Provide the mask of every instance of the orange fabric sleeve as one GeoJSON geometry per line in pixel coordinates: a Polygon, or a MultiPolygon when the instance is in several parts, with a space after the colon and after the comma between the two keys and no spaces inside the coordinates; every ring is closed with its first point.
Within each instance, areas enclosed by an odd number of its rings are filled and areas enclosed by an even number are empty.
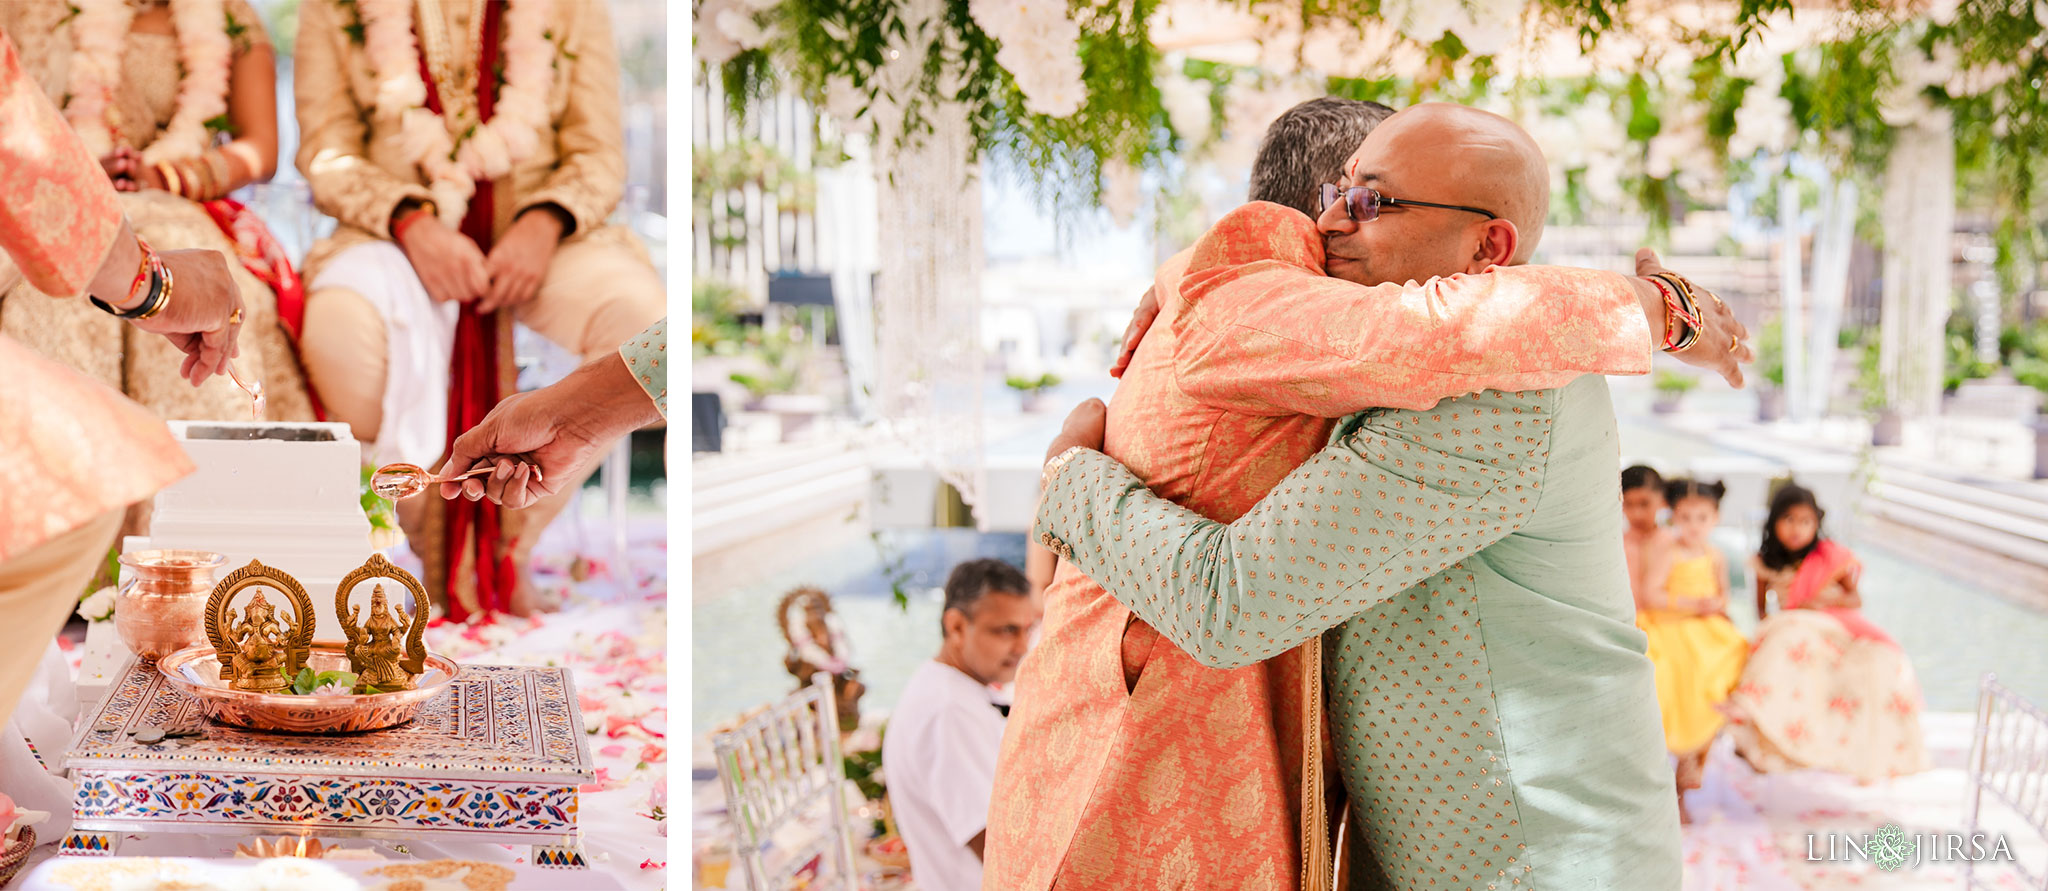
{"type": "Polygon", "coordinates": [[[75,295],[86,289],[106,258],[121,225],[122,215],[116,193],[104,172],[35,81],[23,69],[12,41],[0,32],[0,246],[35,288],[49,295],[75,295]]]}
{"type": "Polygon", "coordinates": [[[1179,385],[1194,399],[1244,414],[1340,417],[1372,407],[1425,409],[1445,398],[1491,389],[1510,391],[1550,389],[1585,374],[1645,374],[1651,369],[1651,332],[1635,290],[1625,276],[1613,272],[1549,266],[1496,267],[1479,275],[1460,274],[1419,283],[1366,286],[1325,276],[1322,238],[1306,215],[1277,204],[1254,201],[1226,215],[1197,243],[1179,290],[1184,309],[1173,319],[1179,385]]]}

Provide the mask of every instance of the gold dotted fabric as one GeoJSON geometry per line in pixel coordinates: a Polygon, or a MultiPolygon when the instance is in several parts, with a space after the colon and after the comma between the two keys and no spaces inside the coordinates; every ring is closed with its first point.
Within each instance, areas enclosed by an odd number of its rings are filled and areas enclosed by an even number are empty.
{"type": "Polygon", "coordinates": [[[653,400],[662,416],[667,418],[666,395],[667,370],[666,365],[666,318],[664,317],[622,345],[620,352],[634,378],[653,400]]]}
{"type": "Polygon", "coordinates": [[[1036,526],[1042,540],[1101,583],[1121,602],[1206,666],[1231,667],[1268,659],[1326,630],[1325,687],[1337,760],[1354,804],[1354,826],[1390,887],[1409,889],[1602,888],[1677,889],[1680,881],[1679,835],[1652,674],[1626,585],[1618,489],[1618,438],[1604,378],[1587,377],[1560,389],[1514,393],[1488,391],[1421,411],[1374,411],[1348,419],[1325,448],[1234,524],[1215,523],[1155,495],[1124,467],[1096,451],[1079,455],[1050,479],[1036,526]]]}

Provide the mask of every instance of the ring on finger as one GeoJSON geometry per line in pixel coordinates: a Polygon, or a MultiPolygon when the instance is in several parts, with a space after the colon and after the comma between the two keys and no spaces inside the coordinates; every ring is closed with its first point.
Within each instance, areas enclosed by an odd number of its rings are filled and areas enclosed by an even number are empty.
{"type": "Polygon", "coordinates": [[[1738,350],[1740,346],[1740,340],[1739,336],[1731,335],[1731,343],[1728,351],[1732,353],[1738,350]]]}

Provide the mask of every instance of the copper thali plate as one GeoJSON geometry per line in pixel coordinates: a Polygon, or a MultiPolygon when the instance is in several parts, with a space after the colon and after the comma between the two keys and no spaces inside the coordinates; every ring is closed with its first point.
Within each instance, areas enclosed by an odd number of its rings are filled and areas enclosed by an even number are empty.
{"type": "MultiPolygon", "coordinates": [[[[311,734],[352,733],[390,728],[411,721],[427,705],[450,688],[462,668],[447,657],[429,653],[417,689],[384,693],[332,697],[288,694],[269,694],[232,690],[220,677],[220,662],[213,646],[196,646],[183,649],[161,659],[156,667],[169,683],[198,702],[205,716],[214,721],[258,731],[311,734]]],[[[318,672],[351,668],[343,644],[336,642],[315,642],[308,653],[307,666],[318,672]]]]}

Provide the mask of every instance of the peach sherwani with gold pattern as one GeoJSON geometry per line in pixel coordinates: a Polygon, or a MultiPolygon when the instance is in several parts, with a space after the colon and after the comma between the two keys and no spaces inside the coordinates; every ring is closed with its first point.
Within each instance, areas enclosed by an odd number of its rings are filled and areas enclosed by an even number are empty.
{"type": "MultiPolygon", "coordinates": [[[[10,338],[0,335],[0,565],[114,510],[138,501],[193,470],[190,461],[158,418],[113,390],[33,352],[10,338]]],[[[121,227],[121,210],[109,180],[37,85],[24,71],[11,40],[0,30],[0,252],[0,291],[17,275],[48,295],[76,295],[85,289],[106,258],[121,227]]]]}
{"type": "MultiPolygon", "coordinates": [[[[1279,205],[1254,202],[1228,214],[1190,251],[1164,266],[1156,283],[1161,309],[1110,404],[1105,449],[1160,495],[1220,522],[1238,518],[1326,444],[1335,419],[1369,407],[1418,408],[1484,389],[1544,389],[1588,373],[1639,374],[1649,371],[1651,341],[1634,287],[1620,274],[1553,267],[1512,267],[1403,285],[1364,286],[1325,277],[1304,285],[1302,269],[1323,270],[1322,242],[1308,217],[1279,205]],[[1326,330],[1313,343],[1280,338],[1268,322],[1332,296],[1385,306],[1369,330],[1326,330]]],[[[1047,589],[1043,636],[1020,670],[987,830],[984,888],[1005,891],[1216,888],[1280,891],[1329,874],[1318,640],[1271,660],[1227,671],[1203,667],[1064,560],[1047,589]]]]}

